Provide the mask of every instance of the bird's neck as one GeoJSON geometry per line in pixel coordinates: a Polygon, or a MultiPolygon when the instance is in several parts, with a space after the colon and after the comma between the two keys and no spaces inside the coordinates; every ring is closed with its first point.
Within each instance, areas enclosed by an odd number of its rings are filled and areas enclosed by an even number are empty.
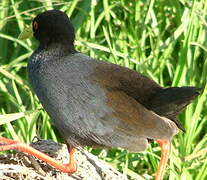
{"type": "Polygon", "coordinates": [[[60,56],[62,56],[75,53],[76,51],[74,46],[75,45],[67,42],[60,42],[62,43],[56,42],[51,42],[49,43],[41,43],[39,46],[38,50],[41,51],[50,52],[54,55],[56,54],[60,56]]]}
{"type": "Polygon", "coordinates": [[[69,45],[65,45],[60,43],[54,43],[46,46],[40,45],[38,49],[34,51],[33,55],[32,53],[32,58],[29,59],[33,62],[30,63],[35,63],[39,61],[42,61],[54,59],[61,59],[61,57],[67,56],[71,54],[73,54],[77,52],[74,47],[75,46],[71,47],[69,45]]]}

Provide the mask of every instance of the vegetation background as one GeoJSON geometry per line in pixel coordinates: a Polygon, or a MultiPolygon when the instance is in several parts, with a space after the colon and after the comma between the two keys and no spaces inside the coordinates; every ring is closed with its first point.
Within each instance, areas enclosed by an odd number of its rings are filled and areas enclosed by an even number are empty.
{"type": "MultiPolygon", "coordinates": [[[[27,64],[27,59],[37,46],[37,42],[33,39],[24,41],[18,40],[18,35],[23,29],[25,24],[30,24],[33,17],[39,13],[51,9],[59,9],[66,12],[71,18],[73,24],[76,30],[76,45],[77,49],[95,58],[122,65],[143,73],[163,86],[195,86],[203,88],[202,94],[178,117],[186,129],[186,133],[180,132],[173,140],[173,142],[171,158],[165,178],[172,180],[176,179],[189,180],[202,180],[207,179],[207,157],[205,153],[195,159],[184,161],[184,157],[207,147],[207,106],[206,102],[207,88],[206,84],[207,80],[207,0],[201,0],[117,0],[75,0],[71,1],[61,0],[30,0],[26,1],[20,0],[1,0],[0,5],[0,125],[0,135],[6,137],[23,141],[27,143],[31,142],[34,136],[38,136],[44,139],[52,139],[55,141],[62,141],[57,131],[53,126],[47,114],[42,108],[37,98],[29,87],[26,68],[27,64]]],[[[160,149],[156,143],[152,143],[147,151],[139,153],[130,153],[125,150],[95,150],[88,147],[87,149],[98,156],[111,164],[130,178],[128,179],[153,179],[153,175],[158,166],[160,149]]]]}

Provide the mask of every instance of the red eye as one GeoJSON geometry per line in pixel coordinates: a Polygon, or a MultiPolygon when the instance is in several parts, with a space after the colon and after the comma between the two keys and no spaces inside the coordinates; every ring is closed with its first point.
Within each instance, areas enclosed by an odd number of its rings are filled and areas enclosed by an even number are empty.
{"type": "Polygon", "coordinates": [[[35,20],[33,23],[33,27],[36,31],[38,28],[38,24],[35,20]]]}

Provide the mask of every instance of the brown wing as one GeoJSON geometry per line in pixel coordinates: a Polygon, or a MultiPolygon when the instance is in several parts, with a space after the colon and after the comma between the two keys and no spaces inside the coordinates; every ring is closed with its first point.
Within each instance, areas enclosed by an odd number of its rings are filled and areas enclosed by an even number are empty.
{"type": "Polygon", "coordinates": [[[139,103],[134,99],[123,92],[121,91],[108,91],[107,94],[108,99],[107,100],[107,105],[113,109],[114,111],[112,115],[121,121],[120,122],[120,123],[116,130],[125,132],[127,134],[134,135],[151,139],[169,139],[174,135],[175,135],[178,129],[174,122],[164,117],[162,117],[147,109],[142,105],[139,103]]]}
{"type": "Polygon", "coordinates": [[[171,120],[176,124],[178,128],[185,132],[185,130],[181,123],[175,118],[187,105],[191,103],[192,99],[199,95],[200,88],[194,87],[176,87],[164,88],[160,86],[156,83],[150,79],[141,74],[130,69],[115,65],[103,62],[100,62],[100,65],[97,65],[96,72],[97,77],[97,81],[106,89],[116,89],[121,91],[125,93],[130,97],[131,97],[141,104],[147,109],[152,111],[161,116],[163,116],[171,120]]]}
{"type": "Polygon", "coordinates": [[[142,104],[146,107],[151,106],[150,101],[151,97],[152,98],[156,92],[163,88],[153,81],[147,77],[143,75],[142,74],[127,68],[112,64],[101,61],[97,61],[96,70],[92,77],[95,81],[99,83],[99,85],[109,90],[113,89],[115,90],[119,90],[125,93],[129,96],[133,98],[137,101],[142,104]]]}
{"type": "MultiPolygon", "coordinates": [[[[175,123],[168,119],[160,116],[146,108],[145,104],[149,103],[151,97],[157,90],[162,89],[160,86],[153,81],[142,75],[141,74],[126,68],[98,61],[96,67],[96,71],[91,77],[105,91],[107,98],[106,104],[113,109],[112,117],[119,120],[119,124],[114,128],[113,136],[128,136],[134,138],[134,140],[129,140],[128,138],[124,138],[122,144],[126,146],[124,148],[131,150],[136,151],[138,150],[136,148],[141,141],[146,142],[147,139],[170,139],[177,133],[178,129],[175,123]]],[[[139,145],[143,147],[140,149],[144,149],[146,144],[139,145]]]]}

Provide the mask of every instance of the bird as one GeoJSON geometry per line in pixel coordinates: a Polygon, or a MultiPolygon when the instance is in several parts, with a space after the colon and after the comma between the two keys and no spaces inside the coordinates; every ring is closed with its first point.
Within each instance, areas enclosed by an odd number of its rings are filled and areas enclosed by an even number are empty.
{"type": "Polygon", "coordinates": [[[152,140],[159,143],[161,147],[161,160],[155,178],[157,180],[163,179],[164,173],[170,154],[171,139],[180,131],[184,131],[182,124],[175,118],[200,92],[200,88],[190,86],[178,87],[163,87],[158,84],[146,76],[134,70],[90,57],[76,50],[74,43],[75,37],[75,30],[67,14],[59,10],[53,9],[38,14],[33,20],[30,28],[27,28],[26,33],[22,33],[19,38],[24,39],[28,38],[32,35],[39,41],[39,45],[28,60],[28,76],[32,88],[44,108],[53,121],[67,145],[70,156],[68,164],[61,164],[52,158],[21,142],[0,136],[0,150],[16,149],[25,152],[42,160],[53,166],[63,172],[71,174],[77,171],[75,159],[75,152],[78,147],[90,146],[94,148],[122,148],[134,152],[144,151],[152,140]]]}

